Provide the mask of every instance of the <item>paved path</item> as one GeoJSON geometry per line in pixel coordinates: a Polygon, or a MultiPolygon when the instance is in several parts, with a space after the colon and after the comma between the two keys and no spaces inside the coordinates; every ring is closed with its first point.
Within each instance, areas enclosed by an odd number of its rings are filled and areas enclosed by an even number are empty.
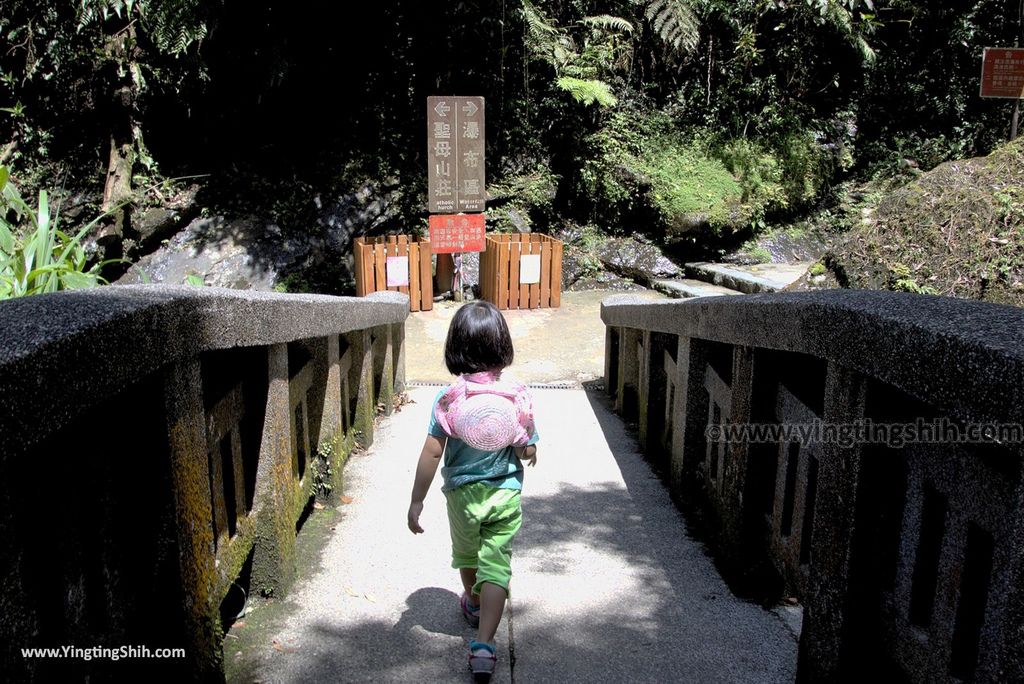
{"type": "MultiPolygon", "coordinates": [[[[600,378],[603,372],[605,327],[600,318],[600,305],[602,300],[615,293],[607,291],[562,292],[561,306],[556,309],[512,310],[503,312],[509,326],[515,349],[516,360],[509,371],[526,383],[567,383],[576,384],[600,378]]],[[[406,321],[406,368],[409,379],[449,383],[452,378],[444,366],[443,349],[451,319],[461,305],[453,302],[438,302],[431,311],[412,313],[406,321]]],[[[632,291],[630,295],[651,300],[665,300],[665,295],[650,291],[632,291]]]]}
{"type": "MultiPolygon", "coordinates": [[[[580,390],[536,390],[535,402],[541,439],[538,466],[528,471],[524,494],[524,524],[515,552],[512,608],[499,631],[499,670],[494,682],[793,682],[798,626],[784,608],[771,612],[732,597],[701,545],[691,538],[662,485],[639,455],[635,442],[597,394],[580,390]]],[[[332,516],[319,559],[315,554],[286,602],[259,608],[226,638],[225,649],[232,681],[303,682],[469,682],[464,646],[473,633],[458,613],[459,577],[449,566],[447,529],[439,479],[427,499],[423,520],[426,533],[415,537],[405,529],[405,515],[414,469],[435,388],[415,388],[409,393],[414,402],[384,422],[372,450],[347,464],[345,493],[353,499],[332,516]]]]}

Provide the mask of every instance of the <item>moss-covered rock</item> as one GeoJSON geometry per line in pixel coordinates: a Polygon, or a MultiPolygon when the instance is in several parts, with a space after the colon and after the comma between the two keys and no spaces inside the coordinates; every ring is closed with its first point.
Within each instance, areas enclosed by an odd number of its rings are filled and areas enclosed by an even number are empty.
{"type": "Polygon", "coordinates": [[[841,284],[848,287],[933,293],[1024,306],[1024,139],[1004,145],[987,157],[946,162],[886,196],[824,259],[841,284]]]}

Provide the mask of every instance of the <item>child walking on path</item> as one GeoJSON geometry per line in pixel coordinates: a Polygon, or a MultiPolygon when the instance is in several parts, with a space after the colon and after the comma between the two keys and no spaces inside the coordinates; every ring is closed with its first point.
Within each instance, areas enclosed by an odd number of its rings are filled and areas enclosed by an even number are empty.
{"type": "Polygon", "coordinates": [[[479,301],[461,307],[452,320],[445,346],[445,360],[448,370],[460,379],[439,393],[432,408],[428,434],[418,462],[408,515],[408,527],[415,535],[424,532],[419,522],[424,500],[443,455],[442,477],[452,542],[452,567],[459,569],[464,591],[459,603],[466,620],[479,631],[469,645],[469,666],[478,682],[488,682],[496,666],[495,636],[503,613],[511,578],[512,542],[522,522],[520,496],[525,462],[536,465],[536,433],[529,394],[524,386],[501,376],[502,370],[512,364],[514,351],[508,327],[501,313],[490,303],[479,301]]]}

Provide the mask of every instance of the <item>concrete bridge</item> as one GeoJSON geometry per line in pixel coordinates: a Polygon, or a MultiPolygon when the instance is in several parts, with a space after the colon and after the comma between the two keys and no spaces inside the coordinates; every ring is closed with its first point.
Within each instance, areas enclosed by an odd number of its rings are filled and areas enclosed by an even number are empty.
{"type": "MultiPolygon", "coordinates": [[[[1024,681],[1023,444],[1014,430],[1024,423],[1024,314],[1019,309],[936,297],[845,291],[654,302],[613,296],[601,308],[607,332],[604,388],[537,390],[544,442],[540,466],[528,476],[512,606],[501,634],[502,681],[833,681],[889,674],[908,681],[1024,681]]],[[[464,638],[447,563],[442,504],[428,498],[429,542],[400,535],[410,473],[433,389],[405,387],[405,296],[385,293],[360,299],[141,286],[47,295],[0,303],[0,668],[8,681],[107,681],[163,675],[183,680],[232,681],[460,681],[464,638]],[[41,657],[22,648],[184,648],[182,658],[41,657]],[[262,614],[236,619],[242,595],[276,599],[262,614]]]]}

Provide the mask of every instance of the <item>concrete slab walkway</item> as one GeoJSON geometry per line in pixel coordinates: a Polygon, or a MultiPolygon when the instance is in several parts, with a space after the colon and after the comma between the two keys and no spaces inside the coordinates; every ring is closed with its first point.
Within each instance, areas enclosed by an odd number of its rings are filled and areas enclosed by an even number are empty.
{"type": "MultiPolygon", "coordinates": [[[[700,544],[688,536],[686,526],[619,419],[607,409],[601,396],[585,390],[535,390],[536,410],[541,438],[538,466],[527,472],[524,496],[524,526],[515,548],[513,598],[499,633],[499,669],[494,682],[792,682],[795,675],[798,626],[781,610],[771,611],[733,598],[700,544]]],[[[347,464],[345,494],[352,500],[334,512],[321,554],[299,573],[304,575],[285,603],[256,610],[224,643],[232,681],[291,682],[469,682],[464,646],[473,633],[458,612],[459,577],[449,566],[449,542],[439,479],[433,485],[422,520],[427,533],[413,537],[405,527],[405,514],[416,461],[436,388],[412,388],[413,402],[382,424],[373,450],[347,464]]]]}
{"type": "MultiPolygon", "coordinates": [[[[603,374],[605,327],[600,318],[600,305],[613,291],[562,292],[561,306],[557,309],[509,310],[503,312],[509,327],[515,349],[516,361],[508,371],[525,383],[564,383],[577,384],[599,378],[603,374]]],[[[444,366],[443,349],[450,323],[455,313],[463,305],[452,302],[438,302],[431,311],[411,313],[406,322],[406,368],[409,379],[448,383],[453,379],[444,366]]],[[[636,291],[629,294],[645,299],[664,300],[666,295],[651,291],[636,291]]]]}

